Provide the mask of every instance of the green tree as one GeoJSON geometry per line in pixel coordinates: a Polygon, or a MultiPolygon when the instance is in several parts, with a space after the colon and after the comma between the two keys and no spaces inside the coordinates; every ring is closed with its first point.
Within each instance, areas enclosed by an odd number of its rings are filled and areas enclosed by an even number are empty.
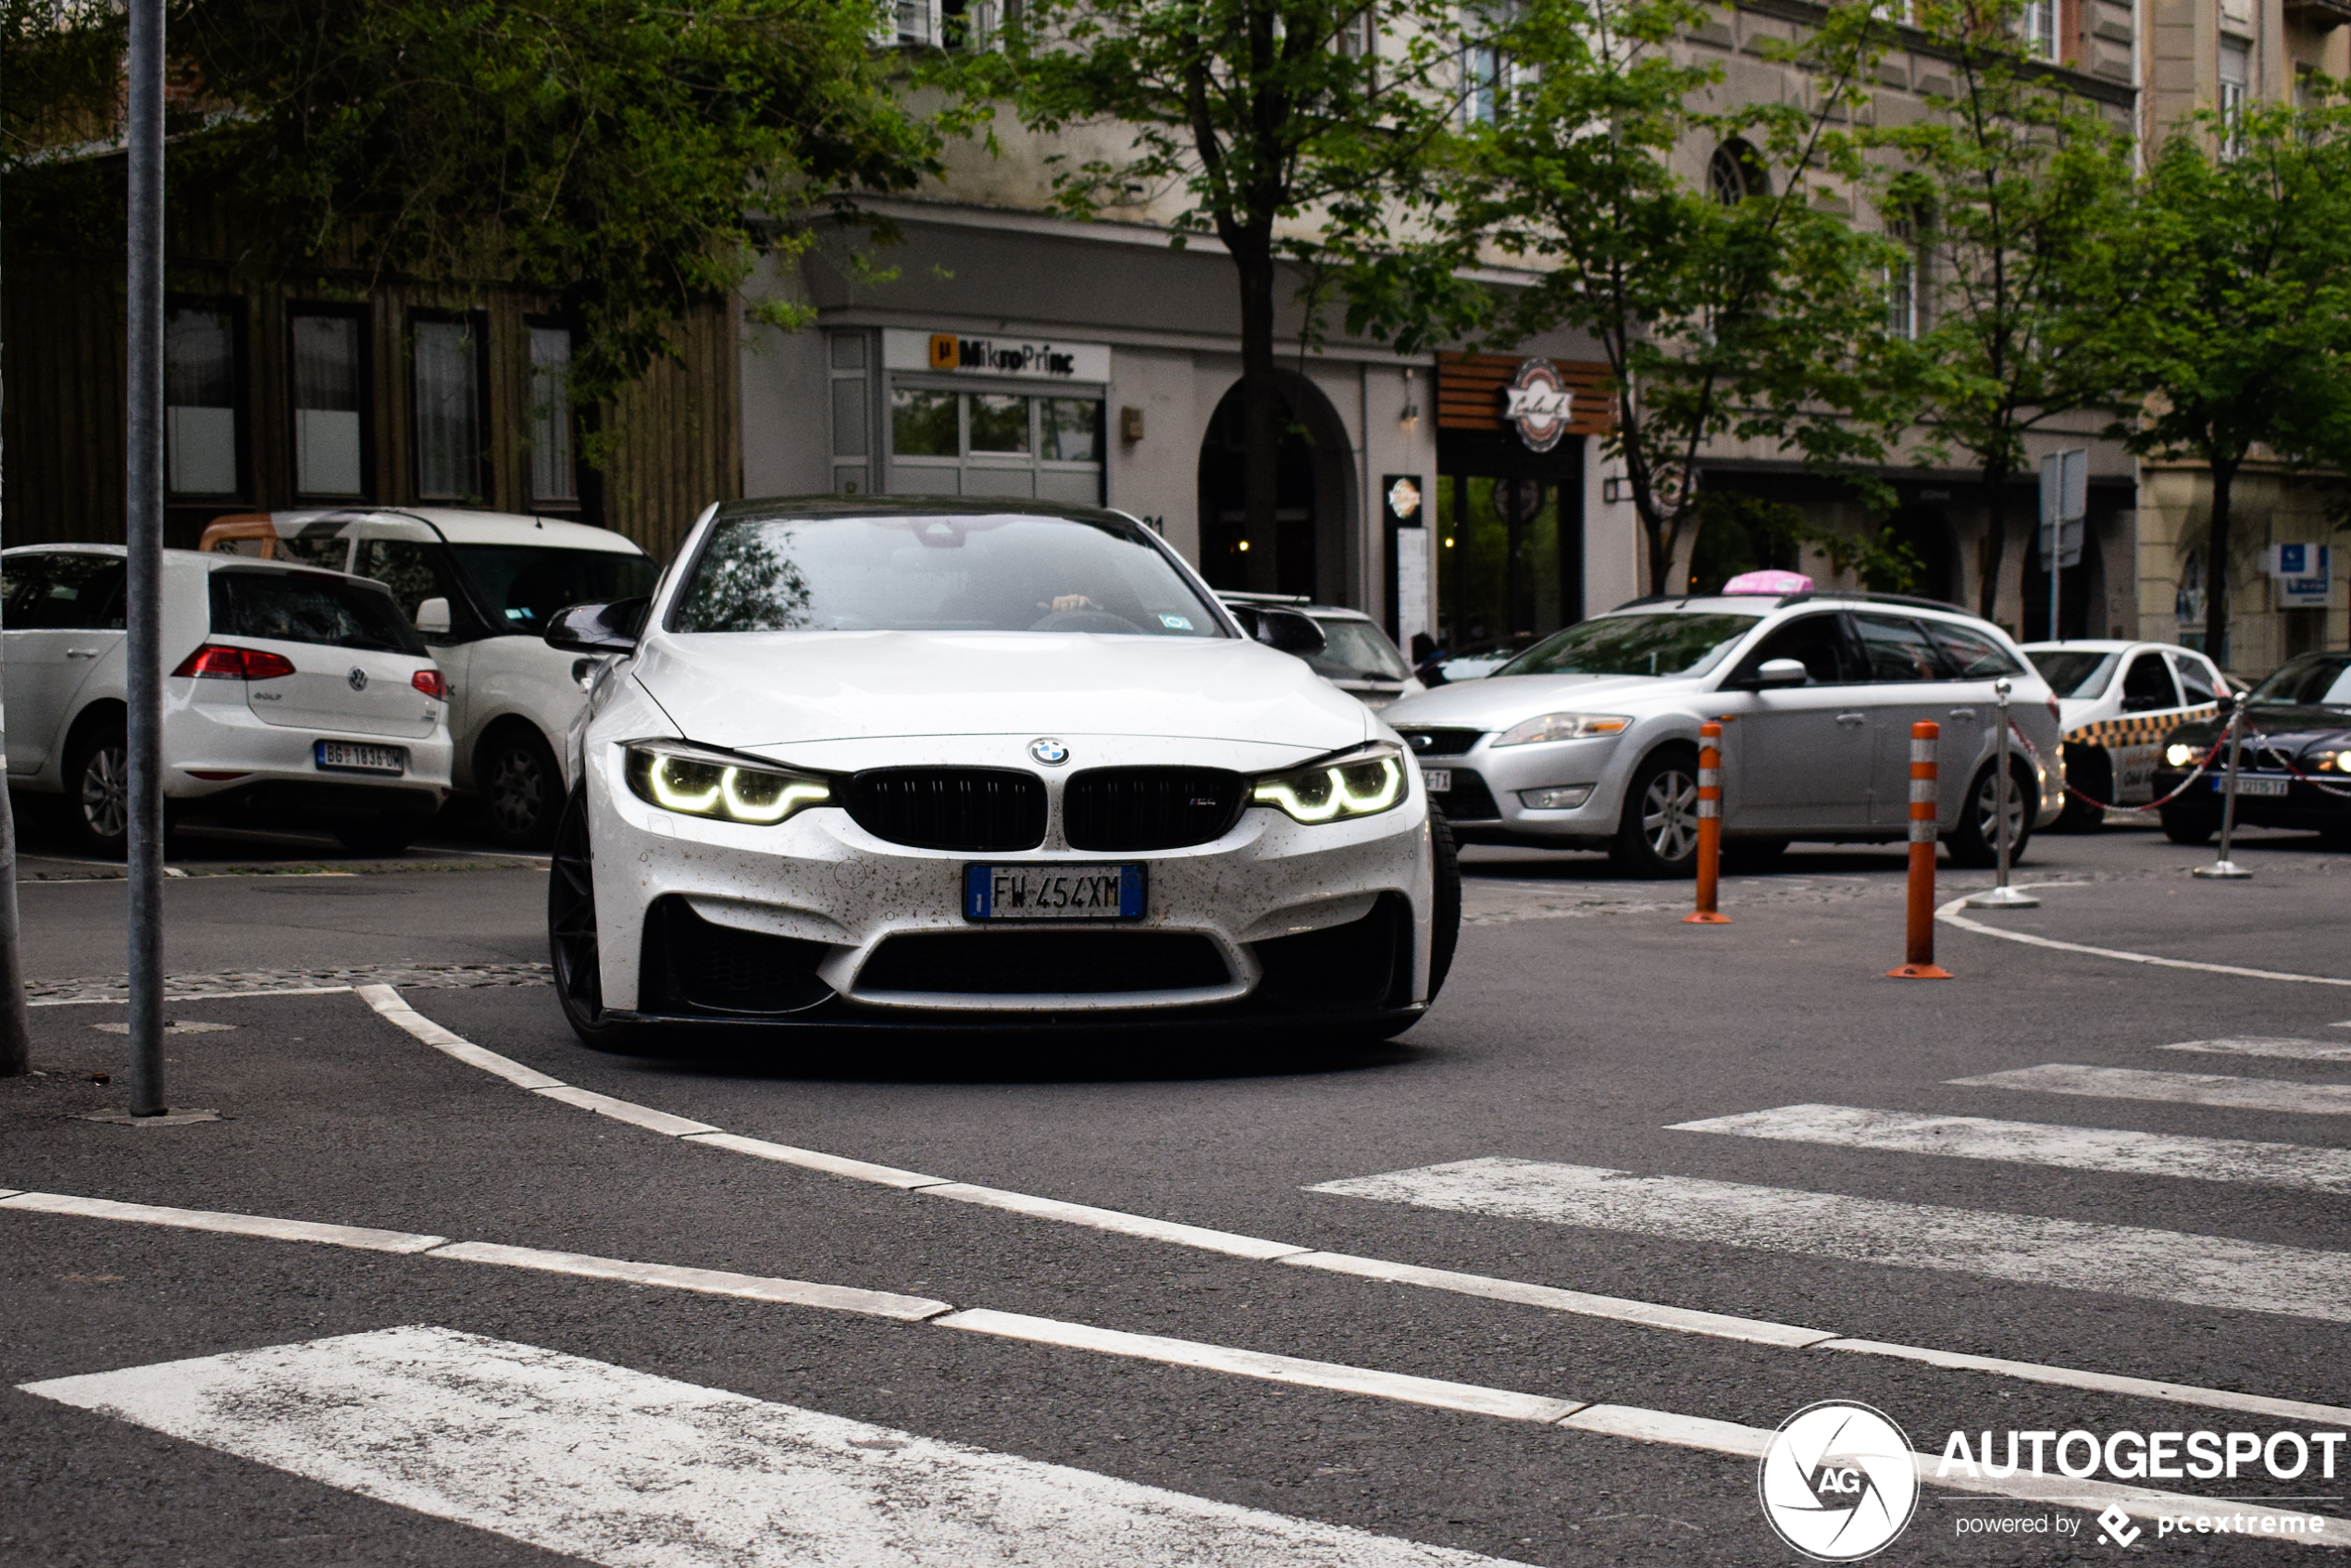
{"type": "Polygon", "coordinates": [[[1918,19],[1952,64],[1952,92],[1929,95],[1924,118],[1866,138],[1898,159],[1882,189],[1882,207],[1891,233],[1908,232],[1901,298],[1909,317],[1896,325],[1910,341],[1893,365],[1902,414],[1915,419],[1925,461],[1943,462],[1954,447],[1969,454],[1980,474],[1987,508],[1978,610],[1988,618],[1994,613],[2008,540],[2010,479],[2026,468],[2025,436],[2064,416],[2116,404],[2115,368],[2096,348],[2104,300],[2095,263],[2121,220],[2132,181],[2127,133],[2020,51],[2013,0],[1987,7],[1977,0],[1928,0],[1918,19]]]}
{"type": "Polygon", "coordinates": [[[1285,260],[1312,278],[1338,243],[1386,230],[1398,192],[1412,183],[1461,98],[1459,16],[1448,0],[1026,0],[987,49],[969,52],[950,74],[976,115],[1001,102],[1031,134],[1049,139],[1074,129],[1110,125],[1128,144],[1119,156],[1075,161],[1051,154],[1055,203],[1072,217],[1141,210],[1166,197],[1178,203],[1170,243],[1213,234],[1235,265],[1241,330],[1245,509],[1254,572],[1271,571],[1280,403],[1275,380],[1277,293],[1285,260]]]}
{"type": "Polygon", "coordinates": [[[2109,255],[2119,301],[2104,342],[2131,392],[2147,400],[2125,439],[2139,453],[2196,459],[2209,467],[2211,489],[2205,647],[2217,660],[2227,660],[2233,483],[2247,459],[2262,454],[2291,467],[2351,470],[2351,109],[2334,102],[2319,107],[2255,105],[2231,119],[2201,114],[2165,142],[2146,178],[2130,224],[2116,239],[2109,255]]]}
{"type": "Polygon", "coordinates": [[[1861,86],[1878,48],[1866,9],[1835,9],[1781,57],[1802,69],[1810,102],[1747,105],[1722,113],[1704,111],[1720,68],[1676,55],[1673,42],[1708,15],[1684,0],[1524,0],[1499,42],[1526,69],[1493,123],[1470,127],[1434,186],[1443,240],[1364,262],[1355,277],[1357,317],[1412,345],[1460,333],[1491,333],[1511,341],[1566,327],[1596,340],[1609,367],[1613,421],[1604,449],[1622,459],[1648,548],[1649,589],[1660,592],[1707,515],[1698,475],[1710,449],[1724,440],[1765,439],[1794,448],[1817,467],[1846,473],[1882,455],[1873,366],[1885,316],[1873,285],[1882,243],[1846,221],[1846,192],[1863,176],[1855,143],[1842,126],[1867,97],[1861,86]],[[1464,282],[1466,268],[1495,256],[1529,269],[1529,281],[1490,292],[1464,282]],[[1684,159],[1713,154],[1703,184],[1682,173],[1684,159]]]}

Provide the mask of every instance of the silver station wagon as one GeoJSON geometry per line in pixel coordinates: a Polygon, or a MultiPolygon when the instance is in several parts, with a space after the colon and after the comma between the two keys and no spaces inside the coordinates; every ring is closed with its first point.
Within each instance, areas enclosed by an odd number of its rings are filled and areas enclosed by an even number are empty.
{"type": "Polygon", "coordinates": [[[1996,856],[1996,680],[2010,680],[2013,844],[2056,819],[2064,803],[2059,712],[2048,687],[2011,640],[1994,625],[1941,602],[1855,592],[1809,591],[1790,594],[1667,597],[1635,602],[1574,625],[1534,645],[1488,678],[1403,698],[1382,714],[1419,757],[1427,788],[1462,841],[1607,851],[1624,872],[1658,877],[1687,874],[1695,865],[1698,725],[1723,720],[1724,853],[1749,865],[1767,862],[1793,841],[1897,841],[1908,838],[1910,727],[1922,719],[1939,724],[1940,833],[1957,864],[1989,865],[1996,856]]]}

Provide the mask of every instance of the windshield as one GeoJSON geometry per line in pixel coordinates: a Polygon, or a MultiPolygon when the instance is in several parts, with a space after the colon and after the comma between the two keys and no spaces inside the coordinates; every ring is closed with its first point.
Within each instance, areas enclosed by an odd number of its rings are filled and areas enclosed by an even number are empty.
{"type": "Polygon", "coordinates": [[[1719,614],[1640,614],[1602,616],[1576,624],[1541,641],[1496,672],[1496,676],[1576,674],[1659,677],[1704,673],[1762,618],[1759,616],[1719,614]]]}
{"type": "Polygon", "coordinates": [[[2119,659],[2120,653],[2075,650],[2071,651],[2028,651],[2028,657],[2059,698],[2092,698],[2103,691],[2119,659]]]}
{"type": "Polygon", "coordinates": [[[2320,705],[2351,708],[2351,654],[2313,654],[2289,661],[2258,685],[2246,700],[2251,703],[2258,705],[2320,705]]]}
{"type": "Polygon", "coordinates": [[[640,554],[531,546],[456,544],[453,550],[490,608],[498,630],[541,635],[555,613],[575,604],[598,604],[649,595],[657,577],[653,563],[640,554]]]}
{"type": "Polygon", "coordinates": [[[1138,528],[1122,523],[1026,515],[735,517],[718,522],[677,601],[671,628],[680,633],[800,630],[1024,631],[1197,637],[1225,636],[1213,611],[1138,528]]]}
{"type": "Polygon", "coordinates": [[[1323,653],[1309,657],[1307,663],[1319,674],[1330,679],[1364,679],[1402,681],[1409,674],[1398,651],[1375,626],[1364,621],[1336,617],[1316,619],[1327,642],[1323,653]]]}
{"type": "Polygon", "coordinates": [[[424,655],[426,649],[388,592],[343,579],[302,572],[216,571],[210,580],[211,628],[215,633],[229,636],[424,655]]]}

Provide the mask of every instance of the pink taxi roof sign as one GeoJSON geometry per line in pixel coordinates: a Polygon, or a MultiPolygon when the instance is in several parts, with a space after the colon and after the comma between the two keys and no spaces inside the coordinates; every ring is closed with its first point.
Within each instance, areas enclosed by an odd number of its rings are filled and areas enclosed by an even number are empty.
{"type": "Polygon", "coordinates": [[[1734,577],[1725,583],[1721,591],[1723,595],[1781,595],[1812,591],[1815,585],[1810,577],[1800,573],[1767,569],[1748,572],[1734,577]]]}

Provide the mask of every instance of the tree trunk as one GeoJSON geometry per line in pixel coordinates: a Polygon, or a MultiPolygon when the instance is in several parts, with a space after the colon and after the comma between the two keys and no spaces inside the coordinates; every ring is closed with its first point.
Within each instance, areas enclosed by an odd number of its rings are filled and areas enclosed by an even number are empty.
{"type": "Polygon", "coordinates": [[[1269,244],[1251,235],[1249,245],[1233,248],[1240,293],[1242,381],[1245,583],[1251,591],[1276,591],[1280,583],[1275,514],[1282,409],[1275,380],[1275,267],[1269,244]]]}
{"type": "Polygon", "coordinates": [[[2212,496],[2206,578],[2208,602],[2206,611],[2205,653],[2225,670],[2229,665],[2229,562],[2231,544],[2233,484],[2237,464],[2217,461],[2211,464],[2212,496]]]}
{"type": "MultiPolygon", "coordinates": [[[[1979,588],[1979,615],[1987,621],[1995,618],[2007,539],[2008,491],[2009,471],[2004,468],[1986,467],[1982,474],[1987,492],[1986,533],[1981,558],[1982,579],[1979,588]]],[[[2018,631],[2021,636],[2024,630],[2020,623],[2018,631]]]]}

